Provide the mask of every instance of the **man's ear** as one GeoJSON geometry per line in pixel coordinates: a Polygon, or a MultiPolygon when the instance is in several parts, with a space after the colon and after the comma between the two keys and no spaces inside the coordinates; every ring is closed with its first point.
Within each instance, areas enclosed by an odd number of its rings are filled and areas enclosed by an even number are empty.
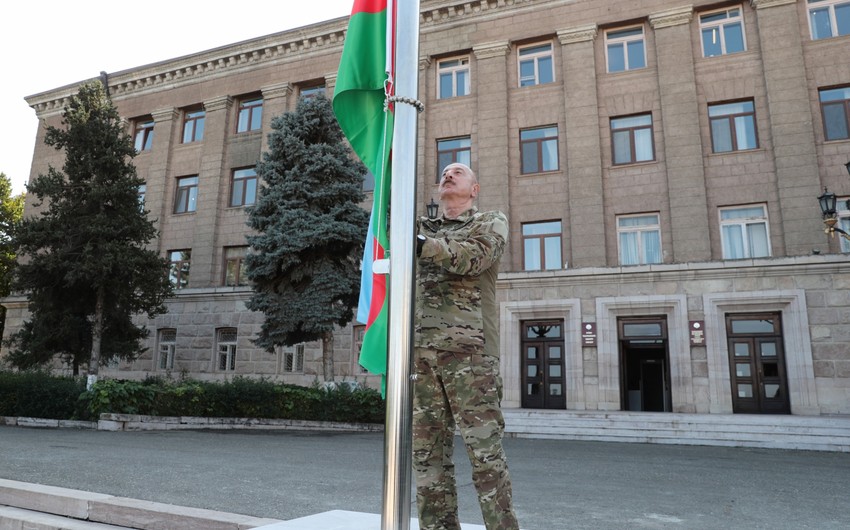
{"type": "Polygon", "coordinates": [[[472,187],[472,198],[476,198],[478,194],[480,187],[478,183],[475,183],[472,187]]]}

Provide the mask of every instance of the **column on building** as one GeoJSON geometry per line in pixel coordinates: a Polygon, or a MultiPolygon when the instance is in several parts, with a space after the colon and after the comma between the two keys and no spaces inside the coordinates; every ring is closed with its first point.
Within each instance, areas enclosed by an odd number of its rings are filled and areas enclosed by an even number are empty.
{"type": "Polygon", "coordinates": [[[604,210],[598,101],[597,97],[594,40],[597,34],[597,26],[592,24],[557,31],[557,35],[562,46],[563,71],[566,120],[565,124],[567,169],[567,182],[570,201],[569,208],[569,225],[571,245],[571,267],[606,266],[604,210]]]}
{"type": "Polygon", "coordinates": [[[274,118],[283,114],[289,111],[289,102],[293,89],[291,83],[286,82],[278,84],[272,85],[261,88],[263,103],[262,132],[263,130],[262,145],[261,152],[268,151],[268,135],[271,131],[271,122],[274,118]]]}
{"type": "Polygon", "coordinates": [[[810,96],[806,81],[807,75],[804,59],[799,13],[795,0],[750,0],[755,9],[763,64],[780,206],[774,210],[782,212],[782,231],[787,256],[810,254],[814,241],[824,241],[816,235],[823,230],[813,203],[821,191],[810,96]]]}
{"type": "Polygon", "coordinates": [[[328,99],[332,101],[336,83],[337,77],[337,73],[335,72],[333,73],[325,74],[325,94],[328,99]]]}
{"type": "Polygon", "coordinates": [[[221,196],[227,188],[228,169],[225,165],[227,149],[228,117],[232,102],[231,96],[220,96],[204,102],[205,113],[205,134],[199,174],[197,209],[195,216],[195,226],[192,249],[190,287],[208,287],[216,285],[214,259],[216,251],[216,236],[219,218],[223,207],[221,196]]]}
{"type": "MultiPolygon", "coordinates": [[[[475,88],[476,92],[478,113],[477,120],[477,171],[482,190],[479,199],[479,207],[483,210],[499,210],[507,214],[510,210],[509,144],[507,55],[511,45],[506,41],[501,41],[474,45],[473,50],[477,63],[475,88]]],[[[509,244],[502,259],[502,270],[512,270],[511,248],[509,244]]]]}
{"type": "MultiPolygon", "coordinates": [[[[171,146],[177,143],[174,138],[175,132],[179,127],[179,110],[174,108],[158,109],[151,114],[154,120],[154,131],[153,142],[150,153],[145,156],[152,157],[146,174],[142,175],[146,181],[145,208],[150,211],[150,216],[158,230],[162,230],[162,220],[167,219],[171,212],[172,205],[165,203],[168,196],[168,187],[174,185],[174,180],[170,178],[170,169],[173,152],[171,146]]],[[[161,238],[157,238],[156,244],[161,245],[161,238]]],[[[156,249],[161,253],[164,249],[156,249]]]]}
{"type": "Polygon", "coordinates": [[[666,165],[672,237],[673,262],[706,261],[711,258],[703,153],[691,31],[693,12],[692,6],[688,5],[649,15],[649,21],[655,32],[655,44],[664,146],[664,161],[666,165]]]}
{"type": "MultiPolygon", "coordinates": [[[[426,158],[428,151],[426,143],[428,127],[428,112],[418,113],[417,126],[417,183],[415,203],[417,216],[425,215],[425,206],[433,196],[434,182],[433,178],[428,178],[426,158]]],[[[429,82],[433,75],[430,69],[432,62],[430,57],[424,56],[419,58],[418,71],[418,94],[414,95],[417,99],[426,104],[426,111],[428,102],[433,100],[428,96],[432,94],[429,82]]]]}

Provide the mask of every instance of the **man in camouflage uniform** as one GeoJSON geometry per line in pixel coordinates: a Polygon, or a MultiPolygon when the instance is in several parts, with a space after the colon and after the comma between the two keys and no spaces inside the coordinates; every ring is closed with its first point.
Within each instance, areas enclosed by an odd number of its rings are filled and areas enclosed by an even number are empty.
{"type": "Polygon", "coordinates": [[[507,218],[500,211],[480,212],[472,205],[480,187],[473,171],[463,164],[450,164],[443,172],[439,188],[442,216],[436,219],[420,218],[418,225],[417,245],[418,265],[415,320],[416,344],[414,361],[413,448],[413,466],[416,473],[420,530],[460,530],[456,486],[452,458],[455,428],[459,427],[472,467],[472,474],[487,530],[519,530],[512,504],[511,484],[502,444],[504,422],[500,407],[502,388],[499,372],[498,325],[495,285],[499,264],[508,236],[507,218]]]}

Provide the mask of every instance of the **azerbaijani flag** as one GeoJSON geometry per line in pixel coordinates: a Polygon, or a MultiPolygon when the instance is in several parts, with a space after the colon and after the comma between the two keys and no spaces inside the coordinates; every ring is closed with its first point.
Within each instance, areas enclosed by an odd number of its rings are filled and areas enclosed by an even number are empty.
{"type": "Polygon", "coordinates": [[[372,209],[363,260],[357,320],[366,324],[359,363],[371,373],[386,375],[387,359],[388,302],[387,275],[375,272],[373,267],[376,261],[388,258],[388,213],[390,182],[390,157],[394,119],[391,105],[385,106],[386,96],[392,95],[394,35],[394,0],[354,0],[334,91],[333,108],[340,126],[354,151],[375,177],[375,185],[372,209]]]}

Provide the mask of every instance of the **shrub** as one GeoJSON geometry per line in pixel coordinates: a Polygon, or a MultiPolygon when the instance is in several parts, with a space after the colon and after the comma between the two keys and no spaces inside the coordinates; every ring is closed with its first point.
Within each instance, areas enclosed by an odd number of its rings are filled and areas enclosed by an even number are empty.
{"type": "Polygon", "coordinates": [[[54,376],[45,371],[35,370],[18,372],[0,371],[0,416],[8,416],[31,417],[51,419],[89,419],[86,409],[79,406],[78,398],[85,390],[85,378],[65,376],[54,376]]]}

